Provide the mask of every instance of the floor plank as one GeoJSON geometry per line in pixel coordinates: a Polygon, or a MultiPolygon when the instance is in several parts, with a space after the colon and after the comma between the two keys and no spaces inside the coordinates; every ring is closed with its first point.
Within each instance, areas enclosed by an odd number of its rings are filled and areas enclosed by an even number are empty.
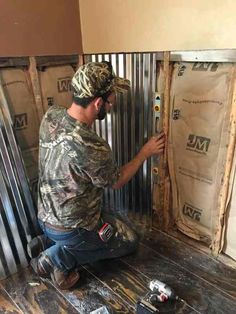
{"type": "MultiPolygon", "coordinates": [[[[89,271],[107,285],[114,291],[127,303],[131,306],[136,307],[137,301],[146,295],[149,290],[148,285],[150,279],[142,273],[138,271],[134,268],[124,263],[121,260],[117,259],[116,260],[100,262],[100,263],[93,266],[88,267],[89,271]]],[[[186,304],[187,303],[176,302],[169,302],[165,304],[160,304],[158,307],[161,313],[197,313],[186,304]]]]}
{"type": "Polygon", "coordinates": [[[7,293],[1,285],[0,286],[0,313],[3,314],[24,314],[21,310],[14,302],[7,293]]]}
{"type": "Polygon", "coordinates": [[[74,307],[53,288],[48,289],[48,288],[37,276],[33,275],[31,271],[27,268],[12,276],[1,281],[2,286],[15,303],[21,309],[24,314],[42,314],[40,313],[49,314],[64,314],[69,313],[74,314],[78,312],[74,307]]]}
{"type": "Polygon", "coordinates": [[[93,275],[91,274],[84,268],[80,272],[81,277],[78,283],[75,288],[70,291],[60,291],[61,294],[77,309],[79,313],[88,314],[93,311],[103,306],[105,306],[110,313],[130,314],[134,313],[134,309],[124,302],[120,296],[113,292],[111,288],[103,283],[93,275]]]}
{"type": "Polygon", "coordinates": [[[198,312],[208,314],[212,313],[233,314],[232,309],[236,309],[236,301],[231,297],[222,293],[211,284],[195,275],[168,259],[164,258],[154,250],[142,245],[141,244],[139,251],[134,255],[132,255],[122,258],[123,262],[133,267],[136,271],[146,275],[148,278],[153,279],[155,278],[166,283],[174,289],[179,297],[198,312]]]}
{"type": "Polygon", "coordinates": [[[148,246],[152,248],[157,252],[177,263],[181,265],[198,276],[204,279],[215,286],[218,289],[236,298],[236,270],[226,265],[214,258],[193,248],[186,244],[176,239],[156,230],[153,230],[144,237],[143,242],[148,246]]]}

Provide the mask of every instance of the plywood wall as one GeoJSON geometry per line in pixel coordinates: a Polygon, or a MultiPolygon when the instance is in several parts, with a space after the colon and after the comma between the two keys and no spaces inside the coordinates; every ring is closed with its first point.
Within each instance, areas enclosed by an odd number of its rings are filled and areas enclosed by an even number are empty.
{"type": "Polygon", "coordinates": [[[26,0],[0,0],[0,57],[25,56],[54,55],[65,55],[82,53],[82,45],[80,23],[79,6],[77,0],[26,0]]]}
{"type": "Polygon", "coordinates": [[[236,24],[235,20],[236,4],[236,0],[164,0],[95,0],[78,0],[80,5],[83,45],[84,53],[121,52],[156,51],[191,50],[214,49],[225,49],[236,48],[236,24]]]}

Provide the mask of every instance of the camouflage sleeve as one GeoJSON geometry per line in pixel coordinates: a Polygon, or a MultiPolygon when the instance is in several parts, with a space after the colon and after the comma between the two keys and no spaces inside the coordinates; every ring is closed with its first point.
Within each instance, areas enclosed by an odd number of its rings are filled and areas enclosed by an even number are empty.
{"type": "Polygon", "coordinates": [[[87,147],[86,151],[83,152],[84,157],[83,161],[80,156],[79,164],[77,163],[76,167],[79,171],[84,173],[92,182],[95,186],[103,188],[104,187],[111,186],[116,183],[118,179],[120,174],[120,170],[116,164],[113,160],[111,151],[109,146],[107,145],[109,147],[105,147],[98,149],[87,147]]]}

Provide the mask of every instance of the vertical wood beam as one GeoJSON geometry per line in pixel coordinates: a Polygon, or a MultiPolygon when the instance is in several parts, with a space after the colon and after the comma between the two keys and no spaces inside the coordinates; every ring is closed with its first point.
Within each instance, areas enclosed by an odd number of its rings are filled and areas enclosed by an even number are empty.
{"type": "Polygon", "coordinates": [[[77,68],[78,68],[85,63],[84,60],[84,55],[78,55],[78,59],[77,68]]]}
{"type": "Polygon", "coordinates": [[[43,103],[41,91],[39,80],[38,72],[37,70],[36,61],[35,57],[29,57],[30,63],[29,69],[29,73],[33,90],[34,97],[36,106],[37,114],[40,122],[44,114],[43,105],[43,103]]]}
{"type": "Polygon", "coordinates": [[[164,76],[165,80],[164,89],[164,97],[163,120],[163,128],[165,135],[165,145],[163,165],[164,170],[163,172],[164,174],[162,180],[163,178],[164,191],[163,189],[164,194],[163,199],[163,216],[164,230],[167,231],[169,227],[170,221],[170,212],[169,214],[170,206],[170,180],[168,168],[168,138],[169,130],[170,100],[170,85],[171,75],[170,56],[170,52],[164,52],[164,76]]]}
{"type": "Polygon", "coordinates": [[[225,169],[220,190],[218,202],[219,213],[218,220],[218,227],[213,239],[211,247],[213,256],[217,256],[220,252],[223,245],[223,239],[225,227],[225,212],[227,208],[227,204],[230,184],[230,178],[235,150],[236,138],[236,66],[234,66],[233,81],[231,92],[232,98],[232,104],[230,116],[229,139],[228,149],[227,151],[225,169]]]}

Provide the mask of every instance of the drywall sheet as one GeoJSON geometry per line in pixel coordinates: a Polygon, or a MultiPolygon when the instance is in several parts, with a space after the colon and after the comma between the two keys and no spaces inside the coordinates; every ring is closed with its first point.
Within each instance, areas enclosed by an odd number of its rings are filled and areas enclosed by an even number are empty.
{"type": "Polygon", "coordinates": [[[12,1],[6,0],[0,0],[0,57],[21,56],[35,56],[58,55],[66,55],[82,53],[82,44],[80,18],[78,0],[42,0],[38,1],[26,0],[16,0],[12,1]]]}
{"type": "Polygon", "coordinates": [[[219,0],[200,0],[196,1],[182,0],[147,0],[149,1],[141,0],[79,0],[83,48],[84,54],[97,53],[128,52],[190,50],[221,49],[235,49],[236,45],[236,25],[234,17],[236,9],[236,4],[235,0],[229,0],[225,1],[219,0]]]}
{"type": "Polygon", "coordinates": [[[68,108],[71,104],[72,99],[71,88],[71,80],[74,74],[74,69],[69,65],[65,66],[48,67],[43,71],[39,71],[39,75],[42,94],[44,111],[46,112],[47,109],[54,104],[66,107],[68,108]]]}
{"type": "Polygon", "coordinates": [[[5,69],[0,71],[0,75],[2,76],[4,92],[6,96],[12,120],[13,125],[16,135],[18,143],[20,146],[21,150],[27,150],[34,147],[38,147],[38,139],[39,121],[32,91],[31,84],[29,80],[28,72],[20,69],[5,69]]]}
{"type": "Polygon", "coordinates": [[[223,176],[225,159],[227,148],[229,120],[229,115],[231,104],[231,85],[233,68],[233,64],[213,63],[176,63],[173,71],[171,91],[171,114],[169,148],[169,160],[170,164],[173,193],[173,207],[175,221],[179,230],[191,237],[210,243],[213,235],[217,227],[217,203],[221,180],[223,176]]]}

